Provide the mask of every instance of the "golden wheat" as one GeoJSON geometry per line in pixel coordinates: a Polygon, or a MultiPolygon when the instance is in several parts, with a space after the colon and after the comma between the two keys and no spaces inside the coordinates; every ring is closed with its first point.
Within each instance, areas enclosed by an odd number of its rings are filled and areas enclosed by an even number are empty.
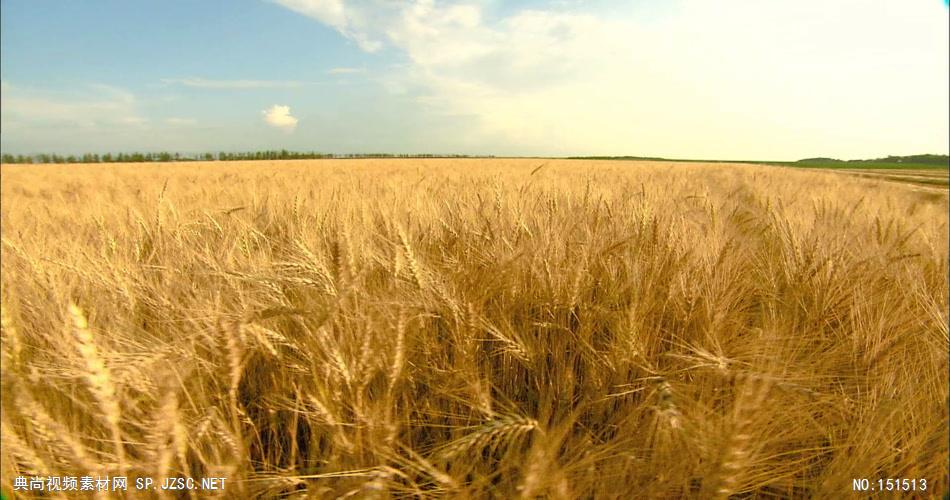
{"type": "Polygon", "coordinates": [[[852,494],[853,478],[926,479],[928,489],[907,494],[939,497],[948,489],[948,205],[946,191],[921,190],[869,178],[752,165],[520,160],[323,160],[245,163],[82,166],[2,166],[2,200],[2,458],[0,487],[10,493],[15,477],[37,475],[226,476],[228,498],[521,498],[840,497],[852,494]]]}

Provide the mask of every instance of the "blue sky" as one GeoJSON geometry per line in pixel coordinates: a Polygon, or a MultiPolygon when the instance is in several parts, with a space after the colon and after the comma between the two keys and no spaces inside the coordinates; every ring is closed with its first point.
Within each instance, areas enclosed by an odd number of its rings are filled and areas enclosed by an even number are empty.
{"type": "Polygon", "coordinates": [[[0,4],[0,150],[12,153],[111,151],[229,151],[280,148],[334,152],[413,152],[524,155],[620,154],[715,159],[793,159],[812,156],[855,158],[893,154],[948,153],[948,10],[942,0],[765,2],[750,0],[581,1],[285,0],[261,1],[90,1],[2,0],[0,4]]]}

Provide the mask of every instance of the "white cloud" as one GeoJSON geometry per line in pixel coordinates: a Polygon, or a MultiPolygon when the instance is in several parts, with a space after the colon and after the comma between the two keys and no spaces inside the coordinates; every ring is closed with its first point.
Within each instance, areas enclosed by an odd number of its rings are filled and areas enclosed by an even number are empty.
{"type": "Polygon", "coordinates": [[[194,88],[213,89],[253,89],[276,88],[295,88],[305,86],[305,82],[289,80],[284,81],[270,80],[216,80],[200,78],[179,78],[177,79],[161,79],[162,83],[172,85],[181,85],[194,88]]]}
{"type": "Polygon", "coordinates": [[[262,114],[266,123],[272,126],[285,131],[289,133],[294,131],[299,120],[290,114],[290,107],[282,105],[274,105],[266,110],[262,111],[262,114]]]}
{"type": "Polygon", "coordinates": [[[374,52],[380,49],[383,44],[373,33],[384,18],[387,12],[391,12],[398,6],[399,2],[374,2],[373,8],[368,9],[363,5],[358,5],[354,8],[345,5],[343,0],[271,0],[286,8],[315,19],[335,29],[348,38],[352,40],[363,50],[370,52],[374,52]]]}
{"type": "Polygon", "coordinates": [[[948,64],[946,11],[941,2],[875,2],[872,6],[861,0],[780,2],[683,0],[668,4],[621,4],[610,12],[591,10],[578,3],[518,11],[502,17],[486,15],[496,2],[459,2],[363,0],[274,0],[281,5],[322,22],[371,53],[387,45],[404,53],[410,64],[388,76],[387,89],[415,89],[420,103],[435,112],[476,117],[477,132],[489,137],[503,136],[526,148],[520,152],[630,154],[727,158],[732,157],[787,158],[831,154],[853,156],[947,150],[948,64]]]}
{"type": "Polygon", "coordinates": [[[350,74],[363,73],[365,70],[361,68],[343,67],[336,67],[327,71],[327,73],[333,75],[350,74]]]}
{"type": "Polygon", "coordinates": [[[195,125],[197,122],[197,120],[192,118],[170,117],[164,120],[166,124],[174,126],[186,126],[195,125]]]}

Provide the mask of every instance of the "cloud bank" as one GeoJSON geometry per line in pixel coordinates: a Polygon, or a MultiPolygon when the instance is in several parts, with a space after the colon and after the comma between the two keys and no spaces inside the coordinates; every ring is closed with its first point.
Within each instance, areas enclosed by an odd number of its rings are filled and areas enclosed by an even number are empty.
{"type": "Polygon", "coordinates": [[[38,127],[75,127],[86,130],[105,129],[144,125],[148,120],[140,114],[138,101],[135,95],[124,89],[114,86],[99,84],[90,84],[76,88],[68,92],[58,92],[22,87],[3,81],[0,97],[0,122],[5,131],[38,127]]]}
{"type": "Polygon", "coordinates": [[[298,123],[298,119],[294,117],[290,114],[290,107],[282,105],[274,105],[269,108],[261,112],[265,122],[269,125],[289,133],[294,131],[298,123]]]}
{"type": "Polygon", "coordinates": [[[331,27],[369,53],[391,47],[403,55],[406,64],[386,76],[386,87],[400,91],[412,90],[422,107],[448,115],[472,117],[476,125],[471,133],[504,138],[524,147],[519,154],[634,154],[720,158],[794,158],[822,154],[867,155],[869,146],[884,155],[947,150],[948,64],[946,11],[938,2],[875,2],[872,6],[861,0],[783,2],[682,0],[662,3],[619,3],[613,8],[575,8],[565,1],[546,7],[502,12],[497,2],[460,2],[361,0],[274,0],[279,4],[331,27]]]}

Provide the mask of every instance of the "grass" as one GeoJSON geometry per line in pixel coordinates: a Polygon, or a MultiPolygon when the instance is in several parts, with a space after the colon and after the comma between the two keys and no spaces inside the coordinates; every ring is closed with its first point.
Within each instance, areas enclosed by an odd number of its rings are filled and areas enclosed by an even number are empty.
{"type": "Polygon", "coordinates": [[[926,478],[928,497],[948,490],[948,197],[874,179],[756,165],[633,163],[556,160],[326,160],[259,163],[2,167],[2,488],[9,494],[18,475],[224,476],[229,497],[673,498],[680,497],[839,497],[852,494],[853,478],[926,478]]]}

